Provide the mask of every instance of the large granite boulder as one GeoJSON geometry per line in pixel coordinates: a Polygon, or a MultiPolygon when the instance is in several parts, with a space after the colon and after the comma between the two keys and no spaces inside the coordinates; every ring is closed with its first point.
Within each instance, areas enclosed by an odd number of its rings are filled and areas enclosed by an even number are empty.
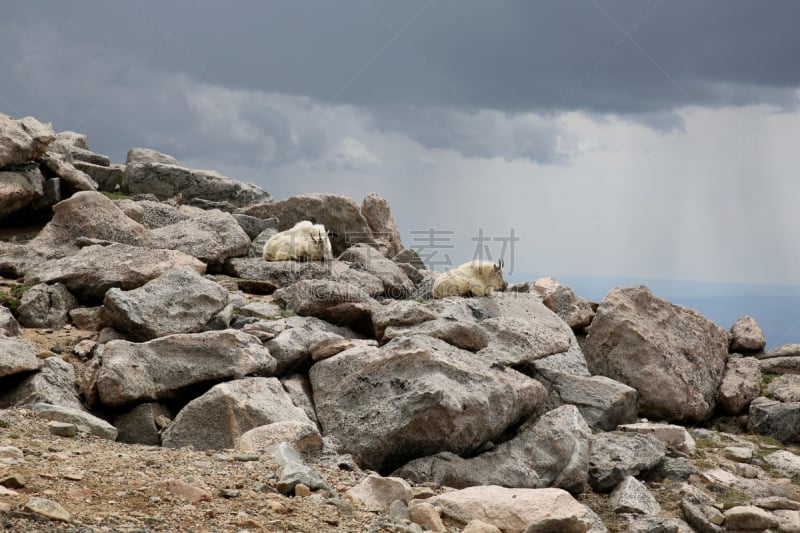
{"type": "Polygon", "coordinates": [[[32,203],[37,198],[44,195],[44,178],[38,168],[33,167],[10,171],[6,170],[0,170],[0,220],[7,217],[32,203]]]}
{"type": "Polygon", "coordinates": [[[48,260],[31,268],[24,278],[26,284],[49,283],[62,282],[80,301],[100,302],[108,290],[115,287],[125,290],[135,289],[173,268],[187,265],[199,273],[205,273],[206,265],[197,259],[183,252],[161,249],[151,249],[123,244],[113,244],[107,246],[97,245],[87,246],[75,254],[64,258],[48,260]]]}
{"type": "Polygon", "coordinates": [[[294,421],[310,422],[303,410],[295,406],[276,378],[250,377],[218,384],[203,395],[190,402],[180,411],[173,422],[163,435],[162,442],[164,446],[174,448],[191,445],[197,450],[234,448],[238,439],[246,432],[256,427],[283,421],[294,421]]]}
{"type": "Polygon", "coordinates": [[[419,336],[396,338],[381,348],[357,347],[318,362],[311,367],[310,376],[318,418],[325,434],[338,438],[348,452],[353,454],[364,467],[386,473],[413,459],[445,451],[460,454],[472,453],[485,441],[496,438],[512,425],[531,415],[544,400],[546,392],[539,383],[512,370],[492,367],[491,363],[470,352],[456,348],[442,340],[419,336]]]}
{"type": "Polygon", "coordinates": [[[190,169],[175,164],[155,161],[169,161],[174,159],[162,159],[155,156],[147,160],[139,155],[129,155],[125,170],[122,187],[123,191],[131,195],[149,193],[153,194],[161,200],[169,199],[179,194],[186,201],[196,198],[218,202],[226,202],[238,207],[244,207],[259,202],[269,202],[271,199],[268,193],[254,184],[241,182],[222,175],[214,171],[190,169]]]}
{"type": "Polygon", "coordinates": [[[391,212],[388,202],[382,197],[375,193],[371,193],[364,198],[360,210],[368,225],[377,244],[376,247],[386,258],[394,258],[403,250],[403,246],[400,234],[391,212]]]}
{"type": "Polygon", "coordinates": [[[104,303],[107,316],[115,328],[128,334],[134,339],[143,341],[178,333],[192,333],[202,331],[209,320],[227,305],[229,294],[221,285],[201,275],[193,268],[186,266],[181,266],[169,270],[162,275],[133,290],[125,291],[113,287],[105,294],[104,303]]]}
{"type": "Polygon", "coordinates": [[[37,358],[37,353],[35,345],[31,342],[27,340],[18,338],[7,337],[0,335],[0,378],[15,374],[37,370],[42,367],[42,361],[37,358]]]}
{"type": "Polygon", "coordinates": [[[612,289],[600,305],[583,348],[591,373],[607,376],[637,389],[639,396],[639,415],[667,420],[684,421],[701,421],[710,416],[716,403],[716,395],[724,372],[728,343],[728,333],[694,310],[655,297],[645,286],[612,289]]]}
{"type": "Polygon", "coordinates": [[[205,211],[197,208],[185,207],[181,209],[189,215],[189,219],[151,230],[152,247],[163,248],[182,251],[199,259],[208,264],[220,265],[228,258],[247,254],[250,246],[250,239],[233,216],[218,210],[205,211]]]}
{"type": "Polygon", "coordinates": [[[19,323],[25,327],[34,328],[62,328],[68,321],[68,313],[79,305],[77,301],[64,285],[60,283],[50,284],[39,284],[32,287],[22,295],[17,311],[19,323]]]}
{"type": "Polygon", "coordinates": [[[431,482],[450,487],[457,488],[480,485],[494,485],[519,488],[537,488],[556,487],[578,494],[583,491],[587,482],[591,431],[576,408],[570,405],[565,405],[547,413],[510,440],[489,451],[472,458],[463,458],[449,452],[445,452],[412,461],[400,468],[394,474],[418,483],[431,482]]]}
{"type": "Polygon", "coordinates": [[[235,330],[224,330],[201,333],[170,335],[143,343],[115,340],[107,343],[103,352],[102,365],[97,377],[97,389],[102,403],[112,406],[158,400],[179,398],[182,390],[191,385],[241,378],[248,375],[270,375],[275,369],[276,363],[264,346],[254,336],[235,330]]]}
{"type": "Polygon", "coordinates": [[[0,113],[0,168],[15,165],[19,165],[31,161],[40,159],[47,149],[51,142],[55,141],[55,134],[51,124],[43,124],[31,116],[19,120],[15,120],[8,116],[0,113]]]}

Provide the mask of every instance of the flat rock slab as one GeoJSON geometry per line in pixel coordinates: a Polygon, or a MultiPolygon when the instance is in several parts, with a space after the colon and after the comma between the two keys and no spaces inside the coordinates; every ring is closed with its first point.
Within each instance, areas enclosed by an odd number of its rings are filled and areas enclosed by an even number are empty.
{"type": "Polygon", "coordinates": [[[35,346],[32,342],[22,339],[0,336],[0,377],[39,369],[43,364],[41,360],[37,358],[37,351],[35,346]]]}
{"type": "Polygon", "coordinates": [[[201,274],[205,273],[206,265],[197,259],[182,252],[171,250],[142,248],[123,244],[113,244],[108,246],[94,245],[83,248],[76,254],[63,258],[46,261],[30,269],[25,278],[25,284],[50,283],[62,282],[79,300],[101,301],[108,290],[115,287],[125,290],[129,290],[137,288],[177,266],[188,266],[201,274]]]}
{"type": "Polygon", "coordinates": [[[248,375],[269,375],[275,370],[276,362],[267,349],[254,336],[235,330],[225,330],[200,333],[171,335],[142,343],[114,340],[106,344],[102,364],[96,381],[100,400],[106,405],[117,406],[131,403],[173,398],[183,388],[199,383],[241,378],[248,375]]]}
{"type": "Polygon", "coordinates": [[[30,407],[35,413],[43,418],[59,422],[75,424],[77,426],[83,426],[88,427],[92,435],[110,440],[116,440],[118,432],[115,427],[107,422],[84,411],[71,408],[41,403],[31,404],[30,407]]]}

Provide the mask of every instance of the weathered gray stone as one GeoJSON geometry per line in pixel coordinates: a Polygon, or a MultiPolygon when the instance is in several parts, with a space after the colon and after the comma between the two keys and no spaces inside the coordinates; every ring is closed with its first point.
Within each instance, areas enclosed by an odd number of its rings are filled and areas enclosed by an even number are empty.
{"type": "Polygon", "coordinates": [[[73,167],[89,176],[97,185],[97,191],[115,192],[122,183],[124,178],[125,166],[116,164],[105,165],[101,165],[76,159],[73,162],[73,167]]]}
{"type": "Polygon", "coordinates": [[[62,282],[68,290],[82,301],[100,301],[108,290],[115,287],[125,290],[134,289],[159,276],[174,267],[188,265],[200,274],[205,272],[205,265],[197,259],[179,251],[158,249],[150,249],[122,244],[114,244],[107,246],[94,245],[83,248],[76,254],[63,258],[46,261],[30,269],[25,278],[25,283],[29,284],[62,282]]]}
{"type": "Polygon", "coordinates": [[[100,399],[105,405],[115,406],[138,402],[175,398],[183,388],[193,384],[240,378],[249,375],[269,375],[274,371],[276,363],[267,350],[254,336],[235,330],[226,330],[200,333],[170,335],[142,343],[134,343],[126,341],[112,341],[106,344],[103,354],[103,363],[97,378],[97,387],[100,399]]]}
{"type": "Polygon", "coordinates": [[[628,524],[627,533],[692,533],[693,530],[684,522],[677,519],[673,519],[657,517],[642,517],[634,520],[628,524]]]}
{"type": "Polygon", "coordinates": [[[425,501],[412,500],[408,509],[409,515],[409,519],[415,523],[423,527],[425,531],[431,531],[437,533],[447,533],[447,528],[442,521],[438,511],[433,505],[425,501]]]}
{"type": "Polygon", "coordinates": [[[793,343],[789,344],[785,344],[764,353],[758,353],[754,356],[760,359],[768,359],[782,357],[800,357],[800,343],[793,343]]]}
{"type": "Polygon", "coordinates": [[[685,519],[695,530],[701,533],[722,533],[724,528],[720,527],[724,520],[724,516],[712,505],[715,503],[713,499],[699,489],[685,483],[681,491],[682,495],[680,506],[685,519]]]}
{"type": "Polygon", "coordinates": [[[408,248],[404,248],[396,255],[392,259],[395,263],[402,264],[408,264],[419,270],[424,270],[427,268],[420,256],[415,250],[408,248]]]}
{"type": "Polygon", "coordinates": [[[206,211],[194,208],[185,208],[181,209],[191,215],[189,219],[170,225],[151,230],[151,239],[154,247],[165,248],[182,251],[199,259],[208,264],[220,265],[228,258],[246,254],[250,246],[250,239],[244,231],[230,214],[216,210],[206,211]]]}
{"type": "Polygon", "coordinates": [[[87,135],[72,131],[63,131],[55,134],[55,140],[67,147],[74,147],[86,150],[89,150],[87,135]]]}
{"type": "Polygon", "coordinates": [[[9,171],[0,171],[0,220],[18,211],[32,203],[38,197],[43,196],[43,191],[44,179],[38,169],[32,168],[33,169],[9,171]]]}
{"type": "Polygon", "coordinates": [[[30,161],[37,160],[44,154],[48,147],[56,138],[51,124],[43,124],[32,117],[26,117],[19,120],[15,120],[8,116],[0,113],[0,168],[15,165],[19,165],[30,161]]]}
{"type": "Polygon", "coordinates": [[[180,194],[185,201],[195,198],[228,202],[237,207],[243,207],[259,202],[269,202],[271,199],[268,193],[254,184],[237,181],[213,171],[184,168],[175,164],[166,164],[161,162],[143,161],[137,156],[132,160],[130,152],[124,175],[123,190],[130,194],[153,193],[161,200],[168,199],[180,194]]]}
{"type": "Polygon", "coordinates": [[[374,248],[365,244],[356,244],[347,249],[337,258],[341,261],[345,261],[360,265],[364,270],[380,279],[383,284],[385,296],[396,299],[404,299],[413,291],[414,287],[407,275],[396,264],[374,248]]]}
{"type": "Polygon", "coordinates": [[[627,476],[615,487],[610,496],[612,510],[616,513],[630,513],[646,515],[657,515],[660,511],[660,505],[644,484],[632,476],[627,476]]]}
{"type": "Polygon", "coordinates": [[[333,335],[343,338],[351,339],[359,337],[350,330],[313,317],[290,317],[283,321],[285,328],[265,344],[277,362],[276,375],[285,375],[309,364],[312,357],[311,350],[312,345],[329,335],[333,335]]]}
{"type": "Polygon", "coordinates": [[[651,434],[658,438],[664,445],[683,454],[692,455],[696,454],[696,445],[694,439],[684,427],[677,425],[645,422],[622,424],[618,429],[622,431],[644,434],[651,434]]]}
{"type": "Polygon", "coordinates": [[[21,508],[26,513],[30,513],[41,519],[62,522],[71,522],[71,514],[67,511],[58,503],[49,499],[36,496],[31,496],[21,508]]]}
{"type": "Polygon", "coordinates": [[[105,313],[105,309],[101,306],[95,306],[93,307],[77,307],[70,310],[68,314],[71,321],[79,330],[99,331],[108,325],[108,318],[105,313]]]}
{"type": "Polygon", "coordinates": [[[476,323],[468,323],[443,319],[436,319],[409,327],[395,326],[390,326],[385,329],[382,339],[383,342],[387,342],[395,338],[413,335],[424,335],[442,340],[456,347],[469,351],[476,352],[488,346],[490,341],[490,335],[476,323]]]}
{"type": "Polygon", "coordinates": [[[76,378],[74,367],[69,363],[57,357],[50,357],[44,360],[42,367],[39,371],[27,377],[10,390],[0,392],[0,406],[26,405],[36,403],[47,403],[80,410],[85,410],[75,384],[76,378]]]}
{"type": "Polygon", "coordinates": [[[615,432],[595,434],[592,438],[591,453],[589,467],[589,482],[593,489],[599,492],[606,492],[611,490],[627,476],[635,476],[646,472],[656,466],[665,456],[665,445],[654,435],[646,434],[615,432]]]}
{"type": "Polygon", "coordinates": [[[773,398],[782,402],[800,402],[800,375],[796,374],[786,374],[775,377],[769,384],[767,388],[767,393],[773,398]]]}
{"type": "Polygon", "coordinates": [[[9,309],[3,306],[0,306],[0,336],[5,336],[10,337],[19,335],[21,331],[19,324],[9,309]]]}
{"type": "Polygon", "coordinates": [[[577,340],[573,338],[567,351],[555,354],[539,359],[533,361],[529,364],[535,372],[543,374],[549,372],[557,372],[576,376],[591,377],[591,374],[588,369],[585,357],[581,349],[577,340]]]}
{"type": "Polygon", "coordinates": [[[731,328],[730,345],[730,349],[731,353],[742,353],[759,352],[763,350],[766,345],[766,339],[762,329],[753,317],[747,316],[743,316],[738,319],[731,328]]]}
{"type": "Polygon", "coordinates": [[[279,223],[278,218],[264,219],[243,214],[236,213],[232,215],[251,240],[255,240],[260,234],[266,230],[271,229],[277,230],[279,223]]]}
{"type": "Polygon", "coordinates": [[[700,421],[711,415],[716,401],[716,395],[723,374],[728,342],[727,333],[694,310],[655,297],[645,286],[612,289],[600,305],[583,348],[589,367],[593,374],[604,375],[633,387],[639,392],[639,415],[667,420],[700,421]]]}
{"type": "Polygon", "coordinates": [[[284,442],[275,446],[272,454],[273,458],[283,469],[281,476],[277,484],[277,488],[280,493],[289,496],[294,494],[295,487],[301,483],[310,489],[315,490],[322,489],[326,490],[330,493],[333,492],[321,476],[306,464],[298,453],[290,444],[284,442]]]}
{"type": "Polygon", "coordinates": [[[284,389],[289,395],[293,403],[302,409],[313,423],[318,426],[318,422],[313,401],[312,390],[309,379],[305,373],[295,373],[280,379],[282,385],[284,389]]]}
{"type": "Polygon", "coordinates": [[[280,224],[279,230],[284,231],[292,227],[298,222],[311,219],[315,223],[324,225],[332,234],[330,238],[334,255],[338,255],[353,244],[364,243],[374,247],[378,245],[366,220],[353,200],[344,196],[320,193],[309,193],[288,198],[283,200],[253,205],[244,210],[245,214],[262,218],[278,217],[280,224]]]}
{"type": "Polygon", "coordinates": [[[534,376],[548,390],[548,399],[544,409],[549,410],[564,404],[575,405],[590,428],[595,430],[608,431],[615,429],[618,425],[635,422],[637,414],[637,391],[632,388],[603,376],[586,377],[556,372],[544,371],[534,376]]]}
{"type": "Polygon", "coordinates": [[[78,302],[65,286],[59,282],[51,285],[45,284],[38,284],[32,287],[23,294],[17,311],[20,324],[29,328],[49,328],[58,329],[68,323],[68,312],[78,306],[78,302]]]}
{"type": "Polygon", "coordinates": [[[153,445],[157,446],[161,444],[160,434],[163,429],[159,423],[160,420],[170,420],[173,414],[165,405],[154,402],[148,402],[137,405],[124,413],[116,415],[113,420],[115,426],[118,430],[118,441],[131,444],[153,445]]]}
{"type": "Polygon", "coordinates": [[[85,148],[72,145],[68,146],[58,141],[62,146],[66,146],[68,152],[72,157],[73,163],[81,162],[93,164],[99,166],[108,167],[111,163],[110,158],[107,156],[93,152],[85,148]]]}
{"type": "Polygon", "coordinates": [[[411,486],[403,479],[399,477],[385,477],[375,474],[370,474],[360,482],[346,492],[346,495],[359,502],[367,511],[380,512],[385,512],[389,506],[393,501],[400,500],[407,504],[412,500],[412,493],[411,486]]]}
{"type": "Polygon", "coordinates": [[[31,342],[27,340],[7,337],[0,335],[0,377],[37,370],[42,366],[43,362],[36,357],[37,351],[35,345],[31,342]]]}
{"type": "Polygon", "coordinates": [[[365,292],[354,285],[325,280],[303,280],[284,288],[277,290],[273,295],[276,301],[288,310],[292,311],[302,316],[313,316],[343,326],[354,327],[362,331],[366,328],[372,328],[371,309],[379,304],[365,292]]]}
{"type": "Polygon", "coordinates": [[[727,531],[735,531],[739,530],[750,531],[764,531],[778,526],[779,522],[775,516],[764,510],[751,505],[745,506],[736,506],[729,509],[724,513],[725,517],[724,526],[727,531]]]}
{"type": "Polygon", "coordinates": [[[494,485],[521,488],[536,488],[557,487],[579,495],[584,490],[587,480],[591,431],[576,408],[566,404],[545,414],[512,439],[483,454],[468,459],[446,452],[412,461],[399,469],[394,474],[418,483],[431,482],[455,488],[462,488],[479,485],[494,485]]]}
{"type": "Polygon", "coordinates": [[[152,149],[137,147],[129,149],[126,158],[126,165],[131,164],[135,164],[156,163],[170,165],[179,165],[179,161],[175,158],[152,149]]]}
{"type": "Polygon", "coordinates": [[[175,448],[190,445],[199,450],[233,448],[237,438],[252,428],[280,421],[295,420],[310,422],[302,410],[293,405],[289,397],[275,378],[250,377],[216,385],[203,395],[190,402],[179,412],[172,424],[162,436],[162,442],[165,447],[175,448]]]}
{"type": "Polygon", "coordinates": [[[103,302],[112,326],[131,335],[135,340],[147,340],[172,334],[199,332],[228,302],[228,291],[217,283],[202,276],[189,266],[181,266],[169,270],[160,276],[131,291],[125,291],[115,288],[110,289],[106,294],[103,302]]]}
{"type": "Polygon", "coordinates": [[[61,178],[54,177],[44,181],[42,192],[42,196],[35,198],[31,204],[31,207],[35,210],[51,209],[55,205],[63,200],[62,187],[62,182],[61,178]]]}
{"type": "Polygon", "coordinates": [[[781,450],[764,456],[764,461],[782,475],[788,478],[796,480],[800,480],[800,456],[786,450],[781,450]]]}
{"type": "MultiPolygon", "coordinates": [[[[62,152],[48,150],[41,158],[41,166],[62,180],[62,185],[72,192],[85,191],[97,191],[97,184],[89,175],[78,169],[73,165],[73,159],[70,153],[65,150],[62,152]]],[[[58,146],[55,143],[52,147],[58,146]]]]}
{"type": "Polygon", "coordinates": [[[461,533],[502,533],[499,528],[491,524],[489,524],[477,519],[473,519],[469,521],[461,533]]]}
{"type": "Polygon", "coordinates": [[[547,532],[574,533],[594,532],[606,531],[597,515],[587,507],[581,504],[566,491],[554,488],[536,489],[517,489],[494,486],[480,486],[449,492],[429,499],[430,503],[441,508],[443,514],[452,519],[462,523],[475,519],[495,526],[504,532],[515,533],[543,533],[547,532]]]}
{"type": "Polygon", "coordinates": [[[92,435],[109,440],[115,440],[118,432],[115,427],[107,422],[84,411],[67,407],[42,403],[31,404],[30,407],[36,414],[45,419],[88,427],[92,435]]]}
{"type": "Polygon", "coordinates": [[[361,269],[353,268],[351,264],[339,261],[320,262],[316,261],[305,262],[289,261],[266,262],[260,256],[255,258],[234,258],[227,260],[223,268],[224,272],[232,276],[249,279],[255,279],[269,282],[279,287],[286,287],[303,280],[324,280],[352,285],[361,289],[371,296],[376,297],[384,293],[383,282],[375,276],[361,269]]]}
{"type": "Polygon", "coordinates": [[[760,365],[762,374],[800,374],[800,356],[791,356],[789,357],[773,357],[761,360],[760,365]]]}
{"type": "Polygon", "coordinates": [[[578,330],[588,326],[594,317],[595,313],[587,299],[578,297],[571,289],[560,284],[552,278],[545,278],[536,281],[532,291],[541,297],[543,304],[553,311],[573,329],[578,330]]]}
{"type": "Polygon", "coordinates": [[[750,403],[748,422],[748,429],[753,432],[771,437],[786,443],[800,441],[800,402],[783,403],[763,397],[758,397],[750,403]]]}
{"type": "Polygon", "coordinates": [[[386,257],[390,258],[394,257],[403,250],[403,246],[400,234],[391,212],[390,206],[386,200],[377,194],[371,193],[364,198],[360,210],[368,225],[377,244],[376,248],[386,257]]]}
{"type": "Polygon", "coordinates": [[[338,438],[363,466],[382,472],[388,472],[412,459],[446,451],[459,454],[473,451],[484,442],[500,435],[506,428],[532,414],[547,394],[538,383],[514,371],[495,368],[477,355],[454,347],[440,340],[421,336],[395,339],[380,349],[367,347],[352,349],[316,363],[310,372],[317,414],[325,434],[338,438]]]}
{"type": "Polygon", "coordinates": [[[424,322],[437,319],[438,315],[421,303],[411,300],[396,301],[387,299],[381,302],[381,305],[376,307],[372,314],[373,327],[376,337],[379,341],[383,342],[384,332],[389,327],[397,327],[414,326],[424,322]]]}
{"type": "Polygon", "coordinates": [[[248,452],[262,452],[282,442],[286,442],[294,449],[301,454],[314,454],[322,450],[323,444],[323,439],[314,423],[296,420],[287,420],[260,426],[249,430],[242,434],[236,442],[236,450],[248,452]]]}
{"type": "Polygon", "coordinates": [[[723,410],[728,414],[737,415],[743,413],[748,407],[751,401],[758,397],[761,389],[761,373],[759,360],[751,357],[732,357],[728,359],[718,395],[718,402],[723,410]]]}

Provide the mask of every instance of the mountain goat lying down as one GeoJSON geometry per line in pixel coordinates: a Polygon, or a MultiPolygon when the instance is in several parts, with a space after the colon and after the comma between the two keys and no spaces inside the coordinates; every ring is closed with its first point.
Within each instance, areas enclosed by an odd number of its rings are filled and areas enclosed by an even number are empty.
{"type": "Polygon", "coordinates": [[[291,228],[285,231],[276,234],[267,241],[263,249],[263,258],[267,261],[285,261],[289,260],[306,261],[327,261],[333,258],[331,244],[325,226],[320,224],[314,224],[309,221],[300,221],[291,228]]]}
{"type": "Polygon", "coordinates": [[[489,261],[475,260],[461,265],[438,276],[434,282],[433,291],[433,298],[443,298],[449,296],[490,296],[494,290],[505,290],[507,285],[502,272],[503,264],[502,260],[495,264],[489,261]]]}

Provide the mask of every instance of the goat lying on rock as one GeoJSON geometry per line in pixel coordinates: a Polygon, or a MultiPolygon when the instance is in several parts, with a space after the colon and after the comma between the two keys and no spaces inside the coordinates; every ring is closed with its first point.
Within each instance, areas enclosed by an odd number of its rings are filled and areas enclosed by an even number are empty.
{"type": "Polygon", "coordinates": [[[507,285],[502,272],[503,264],[502,260],[496,264],[489,261],[475,260],[461,265],[438,276],[434,282],[433,291],[433,298],[443,298],[449,296],[488,296],[495,290],[505,290],[507,285]]]}
{"type": "Polygon", "coordinates": [[[300,221],[288,230],[275,234],[266,243],[263,250],[263,258],[267,261],[285,261],[289,260],[306,261],[327,261],[333,258],[331,244],[325,226],[320,224],[314,224],[309,221],[300,221]]]}

